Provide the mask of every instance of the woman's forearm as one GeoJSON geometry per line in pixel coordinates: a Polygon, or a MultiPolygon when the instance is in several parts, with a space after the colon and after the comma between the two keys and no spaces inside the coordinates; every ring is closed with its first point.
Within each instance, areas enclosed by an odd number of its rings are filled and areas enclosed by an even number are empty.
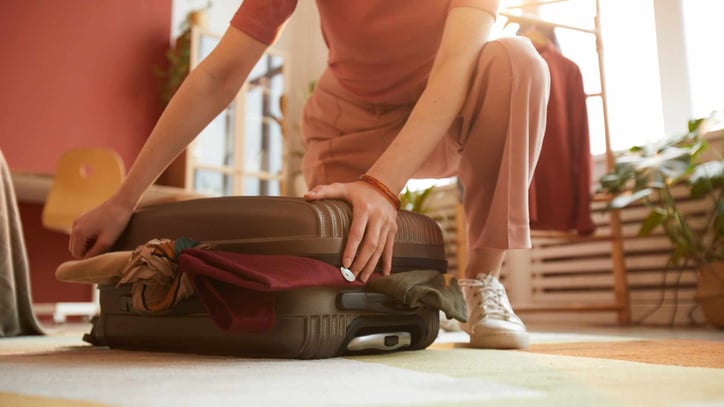
{"type": "Polygon", "coordinates": [[[218,85],[204,73],[199,70],[194,70],[180,87],[157,122],[150,135],[135,161],[116,197],[127,205],[135,206],[142,194],[208,123],[230,102],[233,95],[223,94],[218,89],[218,85]]]}
{"type": "Polygon", "coordinates": [[[122,205],[134,208],[145,191],[174,159],[178,156],[209,122],[225,108],[233,99],[256,62],[265,50],[265,46],[254,41],[237,31],[232,31],[225,36],[215,51],[188,75],[160,117],[130,170],[123,184],[113,198],[122,205]],[[242,61],[239,55],[245,56],[242,61]]]}

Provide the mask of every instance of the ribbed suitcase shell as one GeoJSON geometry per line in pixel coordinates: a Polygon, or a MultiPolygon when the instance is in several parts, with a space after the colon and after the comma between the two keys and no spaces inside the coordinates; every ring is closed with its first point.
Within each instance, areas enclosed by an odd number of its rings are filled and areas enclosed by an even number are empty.
{"type": "MultiPolygon", "coordinates": [[[[426,307],[411,309],[381,294],[370,293],[364,294],[358,289],[340,291],[324,287],[295,290],[276,294],[276,325],[272,331],[261,334],[233,334],[221,331],[213,323],[197,298],[192,298],[163,313],[141,313],[130,308],[130,286],[100,286],[101,314],[94,324],[93,330],[85,339],[92,343],[120,348],[286,358],[326,358],[348,353],[346,346],[353,337],[367,334],[404,331],[412,334],[412,344],[406,349],[423,349],[433,342],[438,332],[438,310],[426,307]],[[351,298],[368,298],[368,305],[347,301],[351,298]]],[[[142,208],[133,215],[125,231],[114,246],[113,250],[129,250],[154,238],[176,238],[185,236],[214,245],[223,250],[246,253],[295,255],[315,258],[338,266],[352,216],[351,207],[343,201],[331,200],[308,202],[300,198],[274,197],[224,197],[169,203],[142,208]]],[[[443,240],[439,226],[426,216],[400,210],[393,254],[393,272],[402,272],[414,269],[434,269],[444,273],[447,267],[443,240]]]]}

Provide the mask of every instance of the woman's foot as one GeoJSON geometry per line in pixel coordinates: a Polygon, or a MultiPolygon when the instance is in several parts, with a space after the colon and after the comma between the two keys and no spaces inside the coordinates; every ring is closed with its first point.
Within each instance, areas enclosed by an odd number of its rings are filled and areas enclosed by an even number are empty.
{"type": "Polygon", "coordinates": [[[471,346],[476,348],[497,349],[519,349],[527,347],[529,343],[529,337],[525,325],[519,317],[515,314],[509,301],[504,287],[493,274],[480,274],[474,279],[464,279],[459,281],[465,297],[468,311],[468,322],[461,324],[463,330],[469,334],[471,346]]]}

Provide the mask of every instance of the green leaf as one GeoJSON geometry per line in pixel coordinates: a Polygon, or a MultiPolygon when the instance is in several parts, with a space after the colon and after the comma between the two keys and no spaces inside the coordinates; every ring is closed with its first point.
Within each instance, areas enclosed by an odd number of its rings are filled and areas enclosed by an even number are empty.
{"type": "Polygon", "coordinates": [[[640,190],[633,193],[621,195],[616,197],[610,202],[609,207],[613,209],[618,209],[623,208],[633,203],[649,196],[653,191],[651,188],[647,188],[640,190]]]}
{"type": "Polygon", "coordinates": [[[425,205],[428,197],[435,187],[434,185],[422,190],[413,191],[406,188],[399,195],[401,204],[401,208],[413,212],[424,213],[426,210],[425,205]]]}
{"type": "Polygon", "coordinates": [[[637,154],[635,155],[627,155],[621,156],[616,159],[615,166],[615,171],[621,173],[629,171],[633,171],[634,169],[638,168],[640,164],[646,160],[646,157],[637,154]]]}
{"type": "Polygon", "coordinates": [[[654,181],[650,179],[652,174],[650,171],[644,171],[635,174],[634,191],[640,190],[649,186],[649,184],[653,183],[654,181]]]}
{"type": "Polygon", "coordinates": [[[691,197],[696,199],[702,197],[716,189],[722,188],[724,185],[724,160],[716,160],[714,161],[710,161],[697,165],[689,178],[689,182],[691,185],[691,197]]]}
{"type": "Polygon", "coordinates": [[[701,153],[709,148],[709,143],[703,140],[697,142],[691,146],[690,147],[690,154],[691,152],[692,159],[698,157],[701,153]]]}
{"type": "MultiPolygon", "coordinates": [[[[712,228],[714,232],[715,236],[724,237],[724,198],[718,200],[715,211],[715,216],[713,222],[712,228]]],[[[724,255],[724,253],[721,254],[724,255]]]]}
{"type": "Polygon", "coordinates": [[[600,182],[602,188],[610,192],[618,192],[622,188],[624,181],[623,183],[622,177],[618,174],[614,173],[610,173],[603,176],[599,179],[599,184],[600,182]]]}
{"type": "Polygon", "coordinates": [[[724,179],[724,160],[713,160],[702,163],[696,166],[689,180],[693,183],[699,182],[701,180],[711,180],[711,181],[724,179]]]}
{"type": "Polygon", "coordinates": [[[706,118],[697,118],[699,119],[689,120],[688,123],[688,131],[691,133],[696,131],[701,124],[705,119],[706,118]]]}
{"type": "Polygon", "coordinates": [[[659,168],[661,172],[667,179],[672,180],[676,180],[680,178],[686,174],[690,166],[688,160],[685,161],[681,160],[676,159],[672,160],[669,160],[662,162],[659,168]]]}
{"type": "Polygon", "coordinates": [[[413,205],[412,203],[413,199],[412,197],[412,193],[409,189],[405,188],[401,194],[400,193],[401,208],[407,210],[411,210],[413,205]]]}
{"type": "Polygon", "coordinates": [[[670,259],[671,264],[678,267],[681,263],[681,260],[685,258],[686,256],[686,249],[681,246],[676,246],[678,247],[675,247],[670,259]]]}
{"type": "Polygon", "coordinates": [[[663,209],[656,208],[651,211],[647,217],[643,222],[638,234],[640,236],[646,236],[650,235],[653,230],[657,227],[663,223],[663,221],[666,217],[666,213],[663,209]]]}
{"type": "Polygon", "coordinates": [[[413,212],[424,213],[426,210],[425,206],[427,198],[434,188],[433,186],[427,188],[418,194],[414,199],[413,212]]]}

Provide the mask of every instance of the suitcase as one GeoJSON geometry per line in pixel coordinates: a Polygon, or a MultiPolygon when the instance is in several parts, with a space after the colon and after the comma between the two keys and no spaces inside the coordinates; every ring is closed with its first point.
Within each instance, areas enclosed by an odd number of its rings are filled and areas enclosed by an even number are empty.
{"type": "MultiPolygon", "coordinates": [[[[276,324],[271,331],[255,334],[242,334],[225,332],[216,327],[198,297],[192,297],[165,311],[148,313],[132,310],[129,285],[99,287],[101,311],[85,340],[93,344],[114,348],[247,356],[310,359],[361,353],[424,349],[434,341],[439,329],[438,310],[430,307],[411,308],[383,294],[367,292],[359,288],[343,289],[312,287],[276,293],[276,324]]],[[[330,200],[307,202],[300,198],[276,197],[221,197],[160,204],[137,210],[112,250],[130,250],[152,239],[164,237],[173,239],[184,236],[215,246],[221,250],[244,253],[305,256],[339,266],[352,214],[351,207],[343,201],[330,200]]],[[[392,273],[404,272],[415,269],[433,269],[445,274],[447,266],[442,235],[438,224],[426,216],[400,210],[392,264],[392,273]]]]}

